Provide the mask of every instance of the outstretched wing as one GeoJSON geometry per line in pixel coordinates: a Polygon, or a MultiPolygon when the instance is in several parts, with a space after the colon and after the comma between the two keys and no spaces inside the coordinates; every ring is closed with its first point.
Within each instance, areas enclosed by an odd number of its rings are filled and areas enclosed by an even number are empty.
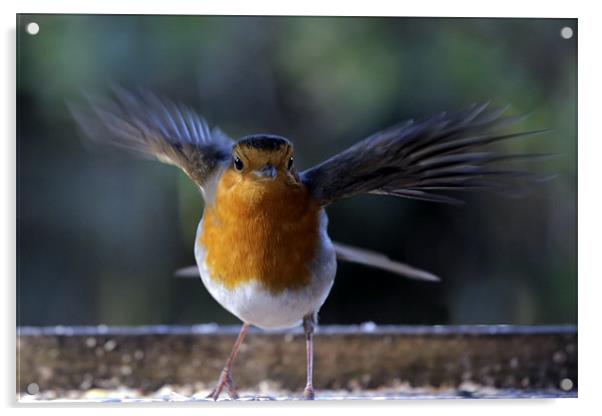
{"type": "Polygon", "coordinates": [[[83,105],[70,104],[71,113],[87,137],[101,143],[108,143],[155,158],[165,163],[176,165],[201,187],[216,168],[220,162],[228,159],[234,142],[220,130],[215,128],[211,130],[205,120],[189,108],[161,99],[149,92],[134,94],[122,89],[115,88],[113,98],[88,98],[87,103],[83,105]]]}
{"type": "Polygon", "coordinates": [[[502,117],[504,109],[487,109],[487,104],[472,107],[465,111],[450,114],[444,113],[418,123],[410,121],[371,136],[320,164],[301,173],[302,180],[308,187],[314,198],[323,206],[336,200],[360,193],[383,194],[444,203],[462,203],[462,201],[437,192],[441,191],[470,190],[504,190],[509,178],[536,179],[528,173],[491,167],[493,163],[507,160],[540,157],[545,155],[517,155],[499,154],[489,151],[474,151],[475,147],[520,136],[540,134],[545,130],[514,133],[501,133],[503,129],[519,121],[524,117],[502,117]]]}

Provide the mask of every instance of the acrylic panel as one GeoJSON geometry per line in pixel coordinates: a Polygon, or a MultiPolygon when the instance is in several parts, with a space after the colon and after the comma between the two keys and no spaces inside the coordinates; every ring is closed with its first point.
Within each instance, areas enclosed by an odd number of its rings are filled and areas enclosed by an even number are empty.
{"type": "Polygon", "coordinates": [[[79,401],[204,401],[212,391],[221,399],[247,400],[498,397],[575,397],[577,393],[577,19],[248,16],[22,14],[17,16],[17,364],[17,396],[20,401],[74,400],[79,401]],[[227,364],[242,321],[251,325],[231,367],[227,364]]]}

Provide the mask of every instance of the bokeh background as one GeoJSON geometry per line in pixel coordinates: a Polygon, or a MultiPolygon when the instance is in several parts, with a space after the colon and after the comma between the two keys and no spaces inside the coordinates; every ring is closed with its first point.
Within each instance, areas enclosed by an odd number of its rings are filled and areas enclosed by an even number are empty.
{"type": "Polygon", "coordinates": [[[174,168],[109,149],[90,148],[81,138],[65,104],[81,97],[83,92],[106,93],[111,82],[130,88],[146,88],[192,106],[235,138],[260,131],[284,135],[296,143],[298,168],[308,167],[372,133],[407,118],[418,118],[488,100],[499,105],[511,104],[510,114],[533,112],[522,129],[551,128],[544,136],[502,144],[510,152],[552,152],[560,155],[550,161],[528,162],[529,170],[558,174],[558,178],[538,186],[520,200],[488,194],[464,194],[468,204],[460,208],[386,197],[360,196],[329,206],[330,234],[335,240],[384,252],[391,257],[434,272],[445,279],[441,284],[415,282],[357,265],[341,264],[333,290],[321,312],[321,323],[480,324],[542,324],[577,323],[576,211],[577,139],[577,21],[570,19],[486,19],[39,15],[18,16],[17,146],[18,150],[18,325],[37,325],[234,323],[238,322],[209,296],[199,279],[174,279],[173,270],[194,263],[192,245],[204,202],[188,178],[174,168]],[[25,32],[26,23],[37,21],[41,31],[33,37],[25,32]],[[574,31],[571,40],[561,37],[561,28],[569,26],[574,31]]]}

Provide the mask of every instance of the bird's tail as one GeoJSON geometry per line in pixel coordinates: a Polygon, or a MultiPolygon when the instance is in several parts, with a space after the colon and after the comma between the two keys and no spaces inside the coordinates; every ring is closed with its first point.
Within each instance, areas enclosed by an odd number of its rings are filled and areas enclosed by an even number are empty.
{"type": "Polygon", "coordinates": [[[334,247],[338,260],[361,264],[371,267],[388,271],[411,279],[422,280],[437,282],[441,280],[439,277],[431,273],[400,262],[394,261],[389,258],[384,254],[369,250],[334,242],[334,247]]]}
{"type": "MultiPolygon", "coordinates": [[[[336,254],[338,260],[365,265],[371,267],[384,270],[412,279],[436,282],[441,280],[439,277],[431,273],[400,262],[394,261],[390,259],[384,254],[369,250],[335,242],[333,243],[336,254]]],[[[197,266],[189,266],[176,270],[174,276],[180,278],[199,278],[199,272],[197,266]]]]}

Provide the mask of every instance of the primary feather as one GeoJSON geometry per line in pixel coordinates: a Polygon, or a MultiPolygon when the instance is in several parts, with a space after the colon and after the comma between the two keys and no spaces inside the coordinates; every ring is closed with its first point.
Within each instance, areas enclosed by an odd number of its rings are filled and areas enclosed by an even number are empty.
{"type": "Polygon", "coordinates": [[[383,194],[422,200],[455,204],[463,201],[432,191],[483,190],[508,190],[506,179],[516,177],[534,179],[530,174],[518,171],[490,168],[491,163],[507,160],[540,157],[544,155],[501,155],[488,151],[473,151],[476,147],[516,137],[540,134],[543,130],[504,134],[500,130],[519,121],[523,117],[501,117],[505,109],[487,109],[487,104],[473,106],[468,110],[450,114],[444,113],[418,123],[409,121],[371,136],[320,164],[301,173],[301,178],[317,201],[324,206],[336,200],[361,193],[383,194]]]}
{"type": "Polygon", "coordinates": [[[82,130],[89,138],[102,143],[108,143],[156,158],[162,162],[178,166],[195,182],[201,187],[221,162],[228,159],[234,142],[218,128],[210,129],[206,121],[196,113],[188,108],[160,98],[148,92],[134,94],[119,88],[115,88],[113,99],[88,98],[87,105],[70,105],[71,112],[82,130]]]}

